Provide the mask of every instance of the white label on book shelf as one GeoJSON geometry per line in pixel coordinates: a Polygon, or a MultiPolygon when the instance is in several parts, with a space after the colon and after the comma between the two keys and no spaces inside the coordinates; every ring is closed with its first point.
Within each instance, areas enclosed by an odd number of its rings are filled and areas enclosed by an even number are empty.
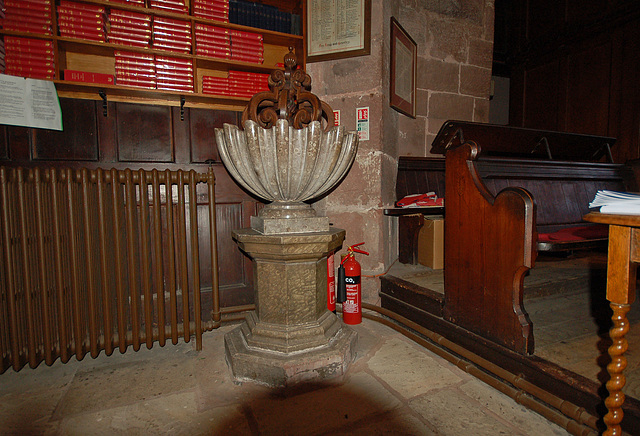
{"type": "Polygon", "coordinates": [[[54,83],[50,81],[19,77],[0,74],[0,124],[58,130],[63,130],[61,109],[54,83]]]}

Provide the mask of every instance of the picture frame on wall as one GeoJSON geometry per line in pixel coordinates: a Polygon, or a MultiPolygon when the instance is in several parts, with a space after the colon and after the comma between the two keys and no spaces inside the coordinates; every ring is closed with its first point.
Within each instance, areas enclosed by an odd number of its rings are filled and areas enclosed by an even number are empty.
{"type": "Polygon", "coordinates": [[[371,0],[306,0],[306,44],[307,62],[315,62],[361,56],[370,54],[371,36],[371,0]]]}
{"type": "Polygon", "coordinates": [[[415,118],[416,75],[417,67],[417,44],[394,17],[391,17],[390,31],[391,35],[390,88],[390,106],[396,110],[410,117],[415,118]]]}

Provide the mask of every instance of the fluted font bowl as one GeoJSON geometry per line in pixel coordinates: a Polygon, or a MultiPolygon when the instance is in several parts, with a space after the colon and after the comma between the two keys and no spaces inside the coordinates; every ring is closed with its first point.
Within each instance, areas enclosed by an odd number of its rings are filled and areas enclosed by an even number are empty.
{"type": "Polygon", "coordinates": [[[302,129],[295,129],[289,125],[288,121],[280,119],[273,128],[267,129],[250,120],[245,122],[244,131],[232,124],[224,124],[223,128],[216,128],[215,133],[219,152],[224,165],[235,180],[247,190],[265,201],[282,206],[309,202],[322,196],[339,183],[345,176],[353,163],[357,151],[358,137],[356,132],[346,132],[343,126],[336,126],[325,132],[317,120],[302,129]]]}

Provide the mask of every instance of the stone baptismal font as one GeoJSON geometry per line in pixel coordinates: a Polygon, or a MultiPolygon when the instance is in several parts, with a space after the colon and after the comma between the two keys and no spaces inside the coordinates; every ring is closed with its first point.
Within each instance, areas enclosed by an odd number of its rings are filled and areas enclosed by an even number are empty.
{"type": "Polygon", "coordinates": [[[301,69],[296,69],[296,56],[291,52],[285,56],[285,70],[274,70],[269,77],[269,91],[254,94],[243,114],[243,130],[237,126],[226,124],[215,132],[220,156],[229,173],[248,192],[268,203],[251,220],[251,227],[234,231],[233,236],[242,251],[251,257],[254,265],[255,311],[250,312],[241,325],[225,335],[226,358],[236,381],[253,381],[271,386],[285,386],[304,381],[314,381],[343,376],[352,360],[357,335],[333,313],[327,310],[327,256],[340,249],[345,237],[345,230],[330,227],[328,217],[318,215],[310,204],[334,188],[346,175],[355,159],[358,141],[357,132],[346,132],[342,126],[334,126],[332,109],[310,92],[311,78],[301,69]]]}

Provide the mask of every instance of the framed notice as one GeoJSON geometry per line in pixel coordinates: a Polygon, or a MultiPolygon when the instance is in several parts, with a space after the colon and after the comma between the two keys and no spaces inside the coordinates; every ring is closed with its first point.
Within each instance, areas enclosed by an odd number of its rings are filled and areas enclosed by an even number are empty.
{"type": "Polygon", "coordinates": [[[415,100],[417,57],[417,46],[415,42],[401,26],[394,17],[391,17],[391,40],[390,85],[390,106],[402,113],[415,119],[415,100]]]}
{"type": "Polygon", "coordinates": [[[306,0],[307,26],[306,44],[307,48],[307,62],[321,61],[366,55],[370,54],[371,32],[371,0],[306,0]]]}

